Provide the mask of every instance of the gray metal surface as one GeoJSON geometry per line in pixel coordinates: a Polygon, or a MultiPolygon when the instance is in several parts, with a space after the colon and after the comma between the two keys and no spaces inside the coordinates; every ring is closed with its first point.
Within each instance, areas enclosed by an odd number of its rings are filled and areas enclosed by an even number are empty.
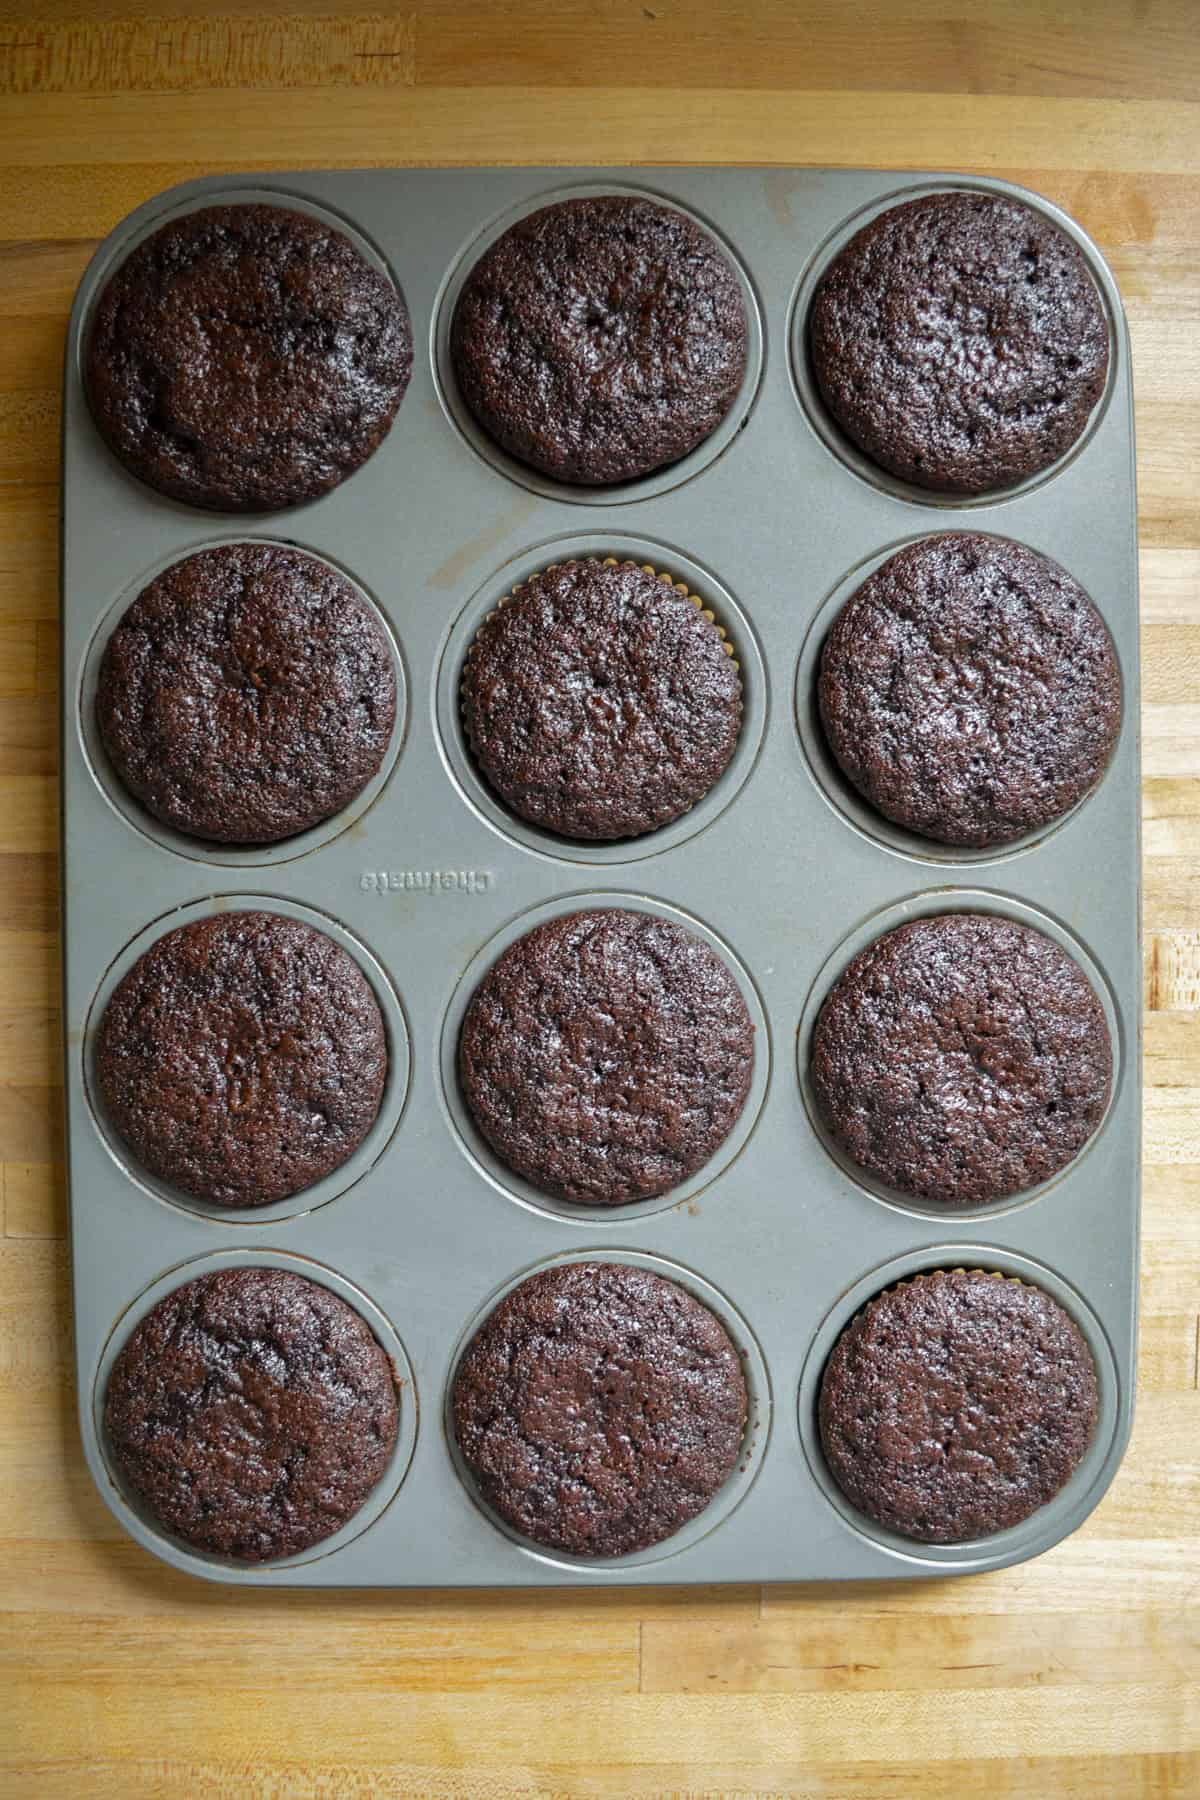
{"type": "Polygon", "coordinates": [[[1001,500],[945,506],[872,473],[823,420],[798,353],[804,300],[832,247],[882,202],[941,185],[1017,192],[998,182],[876,172],[508,169],[315,173],[194,182],[143,206],[103,245],[80,288],[68,338],[65,384],[63,567],[63,747],[66,1073],[80,1417],[87,1458],[102,1494],[133,1537],[181,1569],[240,1584],[375,1585],[683,1583],[935,1575],[1000,1566],[1041,1551],[1081,1523],[1111,1479],[1129,1434],[1133,1389],[1139,1172],[1140,1032],[1137,577],[1129,347],[1116,286],[1093,246],[1052,208],[1087,254],[1112,318],[1110,386],[1081,445],[1049,474],[1001,500]],[[124,475],[91,427],[80,382],[79,342],[96,289],[134,241],[177,210],[259,194],[334,214],[395,274],[414,319],[415,375],[388,440],[359,473],[318,503],[250,520],[201,514],[160,498],[124,475]],[[946,527],[1010,534],[1059,559],[1090,591],[1113,633],[1125,685],[1125,724],[1103,784],[1065,823],[1002,855],[949,852],[886,826],[840,785],[812,731],[809,673],[832,599],[891,547],[946,527]],[[292,541],[349,571],[390,623],[404,671],[405,708],[394,761],[365,803],[299,841],[247,852],[203,847],[157,826],[113,782],[89,718],[96,660],[111,627],[151,572],[196,547],[246,535],[292,541]],[[1114,1022],[1118,1077],[1105,1124],[1078,1163],[1034,1195],[975,1213],[947,1215],[871,1188],[833,1155],[810,1121],[801,1077],[815,1005],[854,949],[905,915],[955,906],[1000,909],[1044,926],[1085,960],[1114,1022]],[[653,906],[691,922],[727,949],[759,1024],[756,1082],[741,1125],[707,1170],[664,1200],[600,1214],[547,1201],[512,1178],[475,1137],[454,1085],[454,1032],[476,974],[539,916],[593,902],[653,906]],[[502,1289],[545,1261],[600,1253],[663,1265],[720,1311],[745,1350],[755,1406],[743,1466],[706,1515],[664,1545],[615,1563],[583,1564],[521,1544],[485,1514],[459,1473],[443,1424],[447,1382],[466,1337],[502,1289]],[[570,494],[491,451],[462,412],[444,356],[448,305],[475,253],[521,211],[584,188],[645,191],[692,210],[733,248],[746,280],[755,344],[742,401],[717,437],[676,468],[622,490],[570,494]],[[141,1176],[98,1114],[88,1071],[103,1000],[134,955],[172,924],[241,899],[322,922],[360,955],[384,1002],[394,1056],[381,1122],[350,1165],[309,1193],[249,1215],[202,1207],[141,1176]],[[106,1370],[129,1329],[166,1288],[224,1260],[292,1261],[356,1300],[401,1362],[403,1431],[388,1477],[340,1536],[291,1563],[245,1570],[186,1551],[139,1517],[108,1468],[99,1413],[106,1370]],[[712,604],[738,650],[748,715],[740,753],[715,792],[676,826],[627,846],[565,845],[509,818],[476,777],[461,741],[454,698],[461,656],[480,617],[521,577],[572,552],[633,554],[681,577],[712,604]],[[922,1267],[989,1267],[1043,1282],[1072,1309],[1094,1344],[1104,1393],[1101,1425],[1086,1464],[1054,1502],[1017,1530],[948,1551],[895,1540],[849,1510],[824,1473],[811,1419],[816,1380],[835,1332],[877,1287],[922,1267]]]}

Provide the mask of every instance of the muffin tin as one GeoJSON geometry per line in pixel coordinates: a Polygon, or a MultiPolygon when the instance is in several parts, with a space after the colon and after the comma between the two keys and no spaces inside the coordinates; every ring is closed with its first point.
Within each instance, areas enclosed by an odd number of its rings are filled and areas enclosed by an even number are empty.
{"type": "Polygon", "coordinates": [[[63,785],[66,1077],[80,1417],[86,1455],[102,1495],[133,1538],[179,1569],[238,1584],[336,1586],[640,1584],[932,1576],[998,1567],[1041,1552],[1080,1524],[1110,1483],[1130,1432],[1134,1380],[1140,1108],[1139,822],[1136,529],[1129,348],[1118,291],[1094,245],[1054,207],[1000,181],[879,171],[648,169],[381,170],[196,181],[145,204],[110,235],[83,279],[71,319],[65,370],[63,508],[63,785]],[[413,380],[388,439],[360,471],[316,503],[252,519],[201,513],[161,498],[123,473],[91,425],[81,381],[81,343],[99,286],[132,244],[170,217],[205,204],[263,199],[328,216],[396,279],[412,314],[416,352],[413,380]],[[835,605],[891,549],[945,528],[1012,535],[1059,560],[1090,592],[1112,632],[1124,681],[1124,728],[1100,787],[1058,826],[996,852],[960,852],[904,834],[850,795],[823,749],[811,699],[814,661],[835,605]],[[111,626],[152,574],[195,548],[246,537],[293,542],[348,573],[388,623],[403,684],[394,747],[374,784],[342,815],[298,840],[247,850],[196,843],[162,827],[119,789],[91,719],[96,666],[111,626]],[[828,257],[878,208],[941,187],[1016,194],[1054,217],[1081,245],[1111,320],[1109,384],[1082,439],[1062,461],[1018,489],[968,502],[907,488],[863,461],[822,412],[803,354],[805,307],[828,257]],[[991,1207],[947,1212],[869,1186],[813,1126],[804,1089],[808,1039],[824,991],[862,944],[914,914],[993,910],[1045,929],[1078,957],[1098,988],[1113,1030],[1116,1079],[1107,1118],[1082,1156],[1046,1187],[991,1207]],[[666,1198],[610,1211],[564,1206],[520,1184],[478,1139],[456,1088],[455,1032],[475,981],[505,945],[550,913],[612,904],[645,907],[689,924],[726,953],[758,1025],[755,1082],[740,1123],[709,1166],[666,1198]],[[741,1467],[709,1509],[674,1538],[630,1558],[584,1563],[521,1542],[483,1510],[448,1438],[444,1406],[458,1355],[492,1304],[520,1278],[549,1262],[595,1256],[636,1260],[680,1280],[720,1314],[744,1354],[752,1412],[741,1467]],[[728,248],[745,286],[751,349],[740,401],[715,435],[675,467],[617,489],[569,490],[513,462],[483,437],[458,399],[446,351],[450,308],[475,255],[519,215],[578,192],[642,192],[695,214],[728,248]],[[154,937],[193,916],[242,905],[272,907],[324,927],[357,956],[385,1006],[393,1066],[380,1120],[351,1163],[308,1193],[253,1213],[206,1207],[144,1176],[102,1118],[91,1071],[96,1026],[113,984],[154,937]],[[177,1282],[227,1263],[282,1263],[327,1283],[359,1307],[392,1355],[402,1384],[400,1437],[387,1477],[339,1536],[290,1561],[244,1568],[184,1549],[140,1513],[109,1462],[101,1421],[105,1374],[133,1324],[177,1282]],[[565,842],[511,817],[474,770],[458,717],[458,675],[474,629],[512,585],[546,564],[582,554],[628,556],[671,572],[710,604],[735,645],[745,684],[746,720],[734,762],[695,810],[651,837],[611,846],[565,842]],[[850,1316],[883,1285],[932,1266],[984,1267],[1041,1284],[1071,1311],[1093,1346],[1102,1410],[1089,1455],[1057,1499],[1014,1530],[950,1549],[896,1539],[848,1507],[823,1466],[813,1409],[824,1356],[850,1316]]]}

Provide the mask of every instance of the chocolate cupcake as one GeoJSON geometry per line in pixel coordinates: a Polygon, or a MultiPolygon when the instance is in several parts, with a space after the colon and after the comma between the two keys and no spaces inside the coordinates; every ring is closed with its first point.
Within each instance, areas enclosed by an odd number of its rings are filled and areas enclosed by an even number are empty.
{"type": "Polygon", "coordinates": [[[462,1092],[479,1131],[505,1165],[543,1192],[577,1204],[609,1206],[644,1200],[665,1193],[707,1164],[736,1124],[749,1092],[754,1060],[753,1025],[737,982],[723,959],[703,941],[679,925],[649,913],[607,908],[559,916],[530,931],[505,950],[475,990],[462,1027],[458,1054],[462,1092]]]}
{"type": "Polygon", "coordinates": [[[321,1284],[280,1268],[232,1267],[189,1281],[163,1298],[133,1330],[113,1365],[104,1402],[104,1425],[114,1460],[138,1501],[163,1529],[198,1551],[254,1563],[298,1554],[337,1532],[358,1512],[384,1473],[397,1437],[398,1408],[395,1376],[389,1359],[359,1314],[321,1284]]]}
{"type": "Polygon", "coordinates": [[[151,487],[193,506],[233,512],[275,510],[317,498],[351,475],[382,443],[403,397],[412,370],[412,339],[407,309],[392,285],[341,232],[307,213],[270,205],[244,204],[207,207],[169,222],[136,247],[108,280],[97,301],[86,350],[84,379],[98,430],[127,469],[151,487]]]}
{"type": "Polygon", "coordinates": [[[1005,844],[1064,815],[1097,783],[1107,767],[1121,724],[1121,684],[1113,646],[1103,620],[1083,589],[1055,563],[1020,543],[975,533],[947,533],[923,539],[893,555],[863,583],[840,610],[823,649],[818,686],[821,719],[831,751],[850,782],[883,816],[922,836],[947,844],[978,848],[1005,844]]]}
{"type": "Polygon", "coordinates": [[[822,1448],[832,1475],[854,1507],[889,1530],[929,1544],[958,1544],[1018,1525],[1055,1496],[1080,1464],[1091,1442],[1099,1411],[1097,1376],[1091,1352],[1081,1331],[1057,1302],[1039,1288],[977,1270],[957,1270],[922,1275],[878,1295],[841,1333],[820,1384],[819,1415],[822,1448]]]}
{"type": "Polygon", "coordinates": [[[155,1176],[199,1198],[222,1206],[251,1207],[275,1202],[306,1189],[342,1165],[364,1139],[379,1111],[388,1067],[385,1031],[377,1000],[358,963],[324,933],[296,919],[265,912],[218,914],[165,933],[142,955],[117,986],[100,1021],[96,1050],[97,1081],[109,1119],[142,1166],[155,1176]]]}
{"type": "Polygon", "coordinates": [[[1109,353],[1109,327],[1099,293],[1076,244],[1042,212],[992,192],[939,192],[887,209],[862,228],[832,261],[817,290],[810,314],[811,362],[822,397],[845,434],[878,465],[915,486],[969,496],[1011,486],[1046,468],[1076,443],[1105,387],[1109,353]]]}
{"type": "Polygon", "coordinates": [[[593,559],[558,564],[528,579],[483,622],[469,653],[462,681],[463,722],[473,753],[488,782],[516,814],[545,829],[573,838],[602,841],[638,836],[676,820],[707,793],[725,771],[736,746],[742,715],[741,682],[724,633],[684,586],[635,563],[593,559]]]}
{"type": "Polygon", "coordinates": [[[286,545],[252,542],[218,546],[184,558],[155,578],[127,610],[107,644],[98,677],[97,719],[104,746],[123,784],[155,817],[189,835],[234,844],[270,844],[311,828],[345,807],[377,773],[388,746],[396,715],[396,671],[383,629],[351,584],[327,564],[286,545]]]}
{"type": "Polygon", "coordinates": [[[685,214],[647,199],[614,195],[572,199],[542,209],[512,225],[476,262],[457,302],[450,335],[453,364],[464,401],[483,429],[512,456],[562,483],[601,485],[633,480],[684,457],[714,431],[736,402],[748,356],[746,311],[737,274],[715,241],[685,214]]]}
{"type": "Polygon", "coordinates": [[[810,1075],[816,1106],[828,1130],[853,1162],[890,1187],[918,1198],[951,1206],[988,1203],[1031,1188],[1059,1172],[1081,1151],[1104,1117],[1112,1084],[1112,1042],[1101,1001],[1077,963],[1052,939],[1033,929],[992,915],[947,913],[920,918],[886,933],[852,960],[822,1005],[813,1036],[810,1075]]]}
{"type": "Polygon", "coordinates": [[[476,1335],[459,1364],[452,1392],[453,1427],[459,1448],[484,1500],[516,1531],[549,1548],[583,1557],[614,1557],[646,1549],[669,1537],[703,1510],[737,1466],[747,1419],[747,1390],[738,1355],[719,1319],[679,1285],[643,1268],[608,1262],[562,1264],[531,1276],[499,1303],[476,1335]]]}

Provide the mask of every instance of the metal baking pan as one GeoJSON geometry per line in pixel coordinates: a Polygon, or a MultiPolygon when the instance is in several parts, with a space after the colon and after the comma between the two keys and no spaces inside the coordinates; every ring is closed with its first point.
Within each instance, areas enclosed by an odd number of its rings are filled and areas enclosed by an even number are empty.
{"type": "Polygon", "coordinates": [[[1110,1483],[1129,1435],[1134,1383],[1140,1103],[1139,809],[1136,525],[1128,336],[1114,280],[1091,242],[1055,208],[1002,182],[922,173],[693,169],[381,170],[198,180],[145,204],[105,241],[80,285],[67,341],[63,457],[63,759],[66,1075],[80,1415],[87,1460],[104,1498],[133,1538],[180,1569],[238,1584],[327,1586],[638,1584],[933,1576],[998,1567],[1040,1553],[1080,1524],[1110,1483]],[[389,438],[358,473],[317,503],[249,520],[188,511],[127,478],[91,426],[80,378],[80,342],[97,289],[133,243],[176,212],[257,196],[329,215],[392,273],[411,310],[416,348],[414,377],[389,438]],[[877,818],[839,782],[812,722],[812,664],[837,600],[889,550],[932,531],[962,527],[1013,536],[1058,559],[1090,592],[1112,631],[1124,682],[1124,728],[1107,777],[1067,821],[1001,853],[955,852],[909,837],[877,818]],[[195,547],[248,536],[291,541],[348,571],[389,623],[403,680],[394,756],[348,813],[288,844],[246,851],[207,847],[164,830],[121,793],[90,720],[97,661],[111,627],[152,572],[195,547]],[[1053,216],[1082,247],[1110,315],[1109,384],[1081,441],[1059,465],[1001,498],[948,503],[904,487],[859,459],[824,416],[804,364],[804,315],[815,278],[838,245],[881,206],[942,186],[1019,194],[1053,216]],[[862,943],[902,918],[952,907],[991,909],[1041,926],[1082,960],[1108,1008],[1117,1061],[1107,1119],[1081,1158],[1043,1190],[981,1211],[941,1212],[874,1191],[833,1153],[811,1122],[803,1084],[808,1034],[825,989],[862,943]],[[454,1036],[473,982],[504,945],[548,913],[608,902],[650,908],[692,924],[730,957],[758,1026],[755,1084],[739,1127],[709,1167],[664,1199],[599,1213],[548,1201],[512,1178],[475,1136],[453,1078],[454,1036]],[[726,1489],[691,1526],[647,1552],[610,1562],[578,1562],[522,1543],[484,1513],[457,1464],[444,1420],[448,1381],[468,1336],[506,1286],[550,1260],[599,1255],[642,1261],[672,1274],[719,1311],[744,1353],[753,1402],[745,1456],[726,1489]],[[104,999],[136,954],[175,923],[245,901],[308,917],[351,947],[377,988],[391,1035],[391,1079],[377,1126],[352,1161],[312,1191],[250,1214],[205,1209],[139,1174],[100,1115],[90,1067],[104,999]],[[647,193],[695,214],[728,248],[745,284],[752,343],[743,393],[722,428],[682,463],[622,489],[566,490],[513,463],[483,438],[462,408],[447,360],[447,325],[458,286],[482,247],[524,211],[583,191],[647,193]],[[353,1299],[394,1357],[403,1380],[401,1437],[385,1481],[343,1533],[292,1561],[248,1569],[195,1554],[161,1534],[127,1499],[106,1455],[100,1413],[107,1368],[134,1323],[164,1291],[208,1267],[242,1260],[290,1263],[353,1299]],[[477,777],[461,736],[456,698],[460,661],[478,621],[515,582],[548,562],[595,551],[654,563],[709,600],[734,641],[746,686],[746,720],[735,761],[702,804],[661,833],[617,846],[568,845],[510,818],[477,777]],[[944,1264],[995,1268],[1041,1283],[1075,1314],[1096,1354],[1103,1404],[1092,1451],[1060,1496],[1021,1526],[973,1544],[940,1549],[890,1537],[848,1508],[825,1472],[814,1427],[814,1390],[833,1337],[871,1293],[907,1272],[944,1264]]]}

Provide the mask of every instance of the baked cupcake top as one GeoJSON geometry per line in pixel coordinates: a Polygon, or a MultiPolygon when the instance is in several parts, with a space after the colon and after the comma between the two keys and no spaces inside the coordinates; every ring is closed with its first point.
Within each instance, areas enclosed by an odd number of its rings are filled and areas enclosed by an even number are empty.
{"type": "Polygon", "coordinates": [[[221,545],[183,558],[154,579],[127,610],[107,643],[98,678],[97,719],[106,750],[122,782],[155,817],[192,836],[238,844],[272,843],[312,827],[345,807],[377,773],[390,739],[396,712],[396,674],[386,638],[377,620],[350,583],[327,564],[286,545],[259,543],[221,545]]]}
{"type": "Polygon", "coordinates": [[[681,1286],[641,1267],[581,1261],[534,1274],[499,1303],[465,1352],[455,1377],[451,1410],[456,1440],[485,1501],[513,1528],[541,1545],[579,1556],[610,1557],[636,1552],[664,1540],[703,1510],[737,1465],[747,1417],[747,1390],[737,1352],[719,1320],[681,1286]]]}
{"type": "Polygon", "coordinates": [[[1107,766],[1121,723],[1121,684],[1113,646],[1104,622],[1084,590],[1052,560],[1008,539],[974,533],[947,533],[923,539],[893,555],[863,583],[840,610],[823,649],[818,686],[821,717],[830,749],[849,780],[882,815],[925,837],[962,847],[1004,844],[1065,814],[1097,783],[1107,766]]]}
{"type": "Polygon", "coordinates": [[[105,1396],[104,1425],[115,1461],[140,1502],[164,1530],[199,1550],[252,1563],[294,1555],[337,1532],[356,1514],[384,1472],[397,1436],[397,1392],[391,1362],[359,1314],[329,1289],[289,1271],[254,1265],[205,1274],[173,1290],[136,1326],[114,1363],[105,1396]]]}
{"type": "Polygon", "coordinates": [[[412,373],[412,339],[407,310],[393,286],[342,233],[309,214],[268,204],[212,206],[172,220],[136,247],[110,278],[97,301],[86,350],[86,385],[93,416],[102,435],[128,471],[159,491],[194,506],[232,512],[274,510],[316,498],[333,488],[367,460],[388,431],[412,373]]]}
{"type": "Polygon", "coordinates": [[[1055,941],[1035,930],[989,914],[940,914],[913,921],[883,935],[850,962],[821,1007],[813,1037],[810,1074],[814,1097],[825,1125],[853,1161],[891,1187],[920,1198],[950,1205],[982,1204],[1020,1192],[1047,1180],[1075,1158],[1103,1119],[1112,1086],[1112,1047],[1102,1003],[1078,964],[1055,941]]]}
{"type": "Polygon", "coordinates": [[[884,1291],[859,1314],[837,1340],[821,1381],[819,1415],[822,1446],[834,1480],[857,1509],[893,1532],[928,1543],[958,1544],[1017,1525],[1054,1497],[1079,1465],[1093,1436],[1099,1407],[1095,1364],[1083,1334],[1058,1303],[1037,1287],[979,1271],[939,1270],[884,1291]]]}
{"type": "Polygon", "coordinates": [[[740,677],[719,627],[681,590],[636,564],[589,560],[564,563],[533,576],[484,621],[471,647],[462,682],[463,719],[472,750],[486,779],[514,812],[538,826],[577,839],[611,840],[640,835],[677,819],[708,792],[726,768],[736,745],[742,714],[740,677]]]}
{"type": "Polygon", "coordinates": [[[452,323],[451,352],[463,399],[483,429],[512,456],[559,481],[593,486],[633,480],[686,455],[715,430],[737,399],[747,358],[747,324],[741,289],[735,270],[713,238],[684,214],[647,199],[616,195],[564,200],[518,221],[479,257],[462,290],[452,323]]]}
{"type": "Polygon", "coordinates": [[[1103,303],[1076,244],[1040,210],[997,194],[959,191],[934,194],[889,208],[862,228],[836,256],[822,279],[811,309],[810,338],[814,372],[824,401],[843,430],[875,463],[914,485],[950,493],[977,494],[1010,486],[1047,467],[1076,443],[1105,387],[1110,339],[1103,303]]]}
{"type": "Polygon", "coordinates": [[[268,912],[221,913],[167,932],[144,953],[117,986],[100,1022],[96,1053],[99,1087],[109,1118],[140,1163],[155,1176],[201,1199],[224,1206],[247,1207],[279,1201],[312,1185],[341,1165],[364,1139],[378,1113],[389,1063],[384,1026],[375,995],[356,961],[328,936],[301,921],[268,912]]]}
{"type": "Polygon", "coordinates": [[[460,1038],[459,1069],[463,1093],[479,1131],[505,1164],[540,1190],[570,1202],[605,1206],[645,1200],[675,1187],[709,1160],[737,1122],[749,1091],[754,1060],[753,1025],[736,979],[718,952],[681,926],[650,913],[608,908],[562,915],[530,931],[505,950],[480,983],[468,1007],[460,1038]]]}

